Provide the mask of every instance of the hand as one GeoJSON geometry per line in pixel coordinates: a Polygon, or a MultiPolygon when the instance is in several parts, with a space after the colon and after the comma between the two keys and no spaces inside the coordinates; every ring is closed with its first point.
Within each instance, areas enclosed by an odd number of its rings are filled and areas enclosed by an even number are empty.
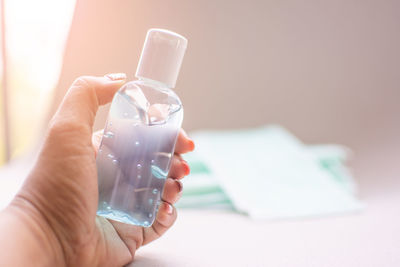
{"type": "Polygon", "coordinates": [[[92,128],[95,116],[99,106],[110,102],[114,94],[125,82],[126,76],[122,74],[114,74],[104,77],[82,77],[76,80],[70,88],[57,112],[50,123],[48,133],[36,164],[22,188],[5,212],[11,217],[15,218],[29,229],[41,250],[45,251],[51,266],[122,266],[132,261],[136,250],[140,247],[158,238],[172,226],[178,215],[173,205],[181,195],[182,185],[179,180],[189,173],[189,166],[179,155],[194,150],[194,143],[187,136],[182,129],[179,134],[174,157],[173,157],[169,177],[166,181],[161,204],[154,224],[148,228],[124,224],[96,216],[98,197],[97,177],[95,157],[101,137],[101,133],[97,133],[92,136],[92,128]]]}

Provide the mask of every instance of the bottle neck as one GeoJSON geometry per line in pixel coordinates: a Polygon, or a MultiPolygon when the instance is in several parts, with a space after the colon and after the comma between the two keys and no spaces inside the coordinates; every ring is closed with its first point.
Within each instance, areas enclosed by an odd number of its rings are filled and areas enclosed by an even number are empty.
{"type": "Polygon", "coordinates": [[[173,89],[169,87],[165,84],[161,82],[147,78],[143,77],[138,77],[137,75],[137,77],[139,81],[143,81],[145,83],[150,84],[154,86],[160,88],[162,88],[173,89]]]}

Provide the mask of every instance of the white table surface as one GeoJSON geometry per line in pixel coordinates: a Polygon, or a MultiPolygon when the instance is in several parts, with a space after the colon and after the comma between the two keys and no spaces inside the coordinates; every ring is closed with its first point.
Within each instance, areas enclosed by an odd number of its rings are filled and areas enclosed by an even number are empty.
{"type": "Polygon", "coordinates": [[[254,221],[242,215],[223,212],[187,210],[179,210],[177,223],[164,237],[142,248],[137,252],[135,260],[130,266],[177,266],[286,266],[314,266],[367,267],[400,266],[400,165],[399,150],[390,147],[373,153],[363,150],[352,165],[360,188],[360,196],[366,205],[366,209],[360,213],[329,217],[301,219],[288,221],[254,221]]]}
{"type": "MultiPolygon", "coordinates": [[[[358,214],[348,214],[329,217],[300,219],[284,221],[254,221],[242,215],[224,212],[189,210],[179,210],[177,223],[160,239],[140,249],[137,253],[134,262],[128,266],[172,266],[176,267],[187,266],[291,266],[366,267],[400,266],[400,145],[373,148],[358,152],[352,165],[360,190],[360,198],[366,205],[366,209],[358,214]]],[[[3,204],[7,202],[18,187],[22,178],[26,176],[33,160],[12,164],[0,170],[1,186],[2,191],[1,198],[3,204]]]]}

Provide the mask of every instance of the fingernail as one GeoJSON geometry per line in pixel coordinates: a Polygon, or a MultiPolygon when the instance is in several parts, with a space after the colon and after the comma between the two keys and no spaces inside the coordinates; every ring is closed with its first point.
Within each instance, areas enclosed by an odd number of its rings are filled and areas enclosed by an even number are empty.
{"type": "Polygon", "coordinates": [[[105,77],[106,77],[112,81],[118,81],[125,80],[127,79],[127,75],[124,73],[109,73],[111,74],[106,74],[105,77]]]}
{"type": "Polygon", "coordinates": [[[193,151],[195,147],[195,143],[194,142],[188,135],[184,129],[182,129],[182,132],[184,135],[189,141],[190,151],[193,151]]]}
{"type": "Polygon", "coordinates": [[[193,140],[189,138],[189,141],[190,151],[193,151],[195,148],[195,144],[193,140]]]}
{"type": "Polygon", "coordinates": [[[171,215],[173,214],[173,209],[172,205],[171,205],[167,203],[165,203],[167,211],[168,214],[171,215]]]}
{"type": "Polygon", "coordinates": [[[179,191],[180,194],[183,190],[183,185],[181,181],[176,179],[175,181],[178,183],[179,191]]]}
{"type": "Polygon", "coordinates": [[[185,172],[185,176],[190,174],[190,167],[188,163],[184,160],[181,161],[183,166],[184,166],[185,172]]]}

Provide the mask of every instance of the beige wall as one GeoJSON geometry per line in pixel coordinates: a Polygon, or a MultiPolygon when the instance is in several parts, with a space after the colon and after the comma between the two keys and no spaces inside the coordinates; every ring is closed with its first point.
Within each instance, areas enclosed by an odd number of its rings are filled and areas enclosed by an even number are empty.
{"type": "MultiPolygon", "coordinates": [[[[361,151],[367,146],[379,146],[391,139],[397,140],[400,135],[399,115],[400,85],[400,1],[351,1],[347,0],[323,1],[273,1],[259,0],[247,1],[229,0],[200,1],[170,0],[166,1],[100,0],[78,1],[76,12],[67,46],[64,65],[56,96],[57,104],[70,83],[79,75],[101,75],[111,72],[126,72],[132,79],[147,29],[153,27],[167,28],[178,32],[189,38],[189,46],[176,90],[184,103],[185,111],[184,127],[188,129],[245,127],[271,123],[281,123],[306,142],[330,142],[343,143],[361,151]]],[[[96,123],[97,129],[104,123],[105,109],[96,123]]]]}

